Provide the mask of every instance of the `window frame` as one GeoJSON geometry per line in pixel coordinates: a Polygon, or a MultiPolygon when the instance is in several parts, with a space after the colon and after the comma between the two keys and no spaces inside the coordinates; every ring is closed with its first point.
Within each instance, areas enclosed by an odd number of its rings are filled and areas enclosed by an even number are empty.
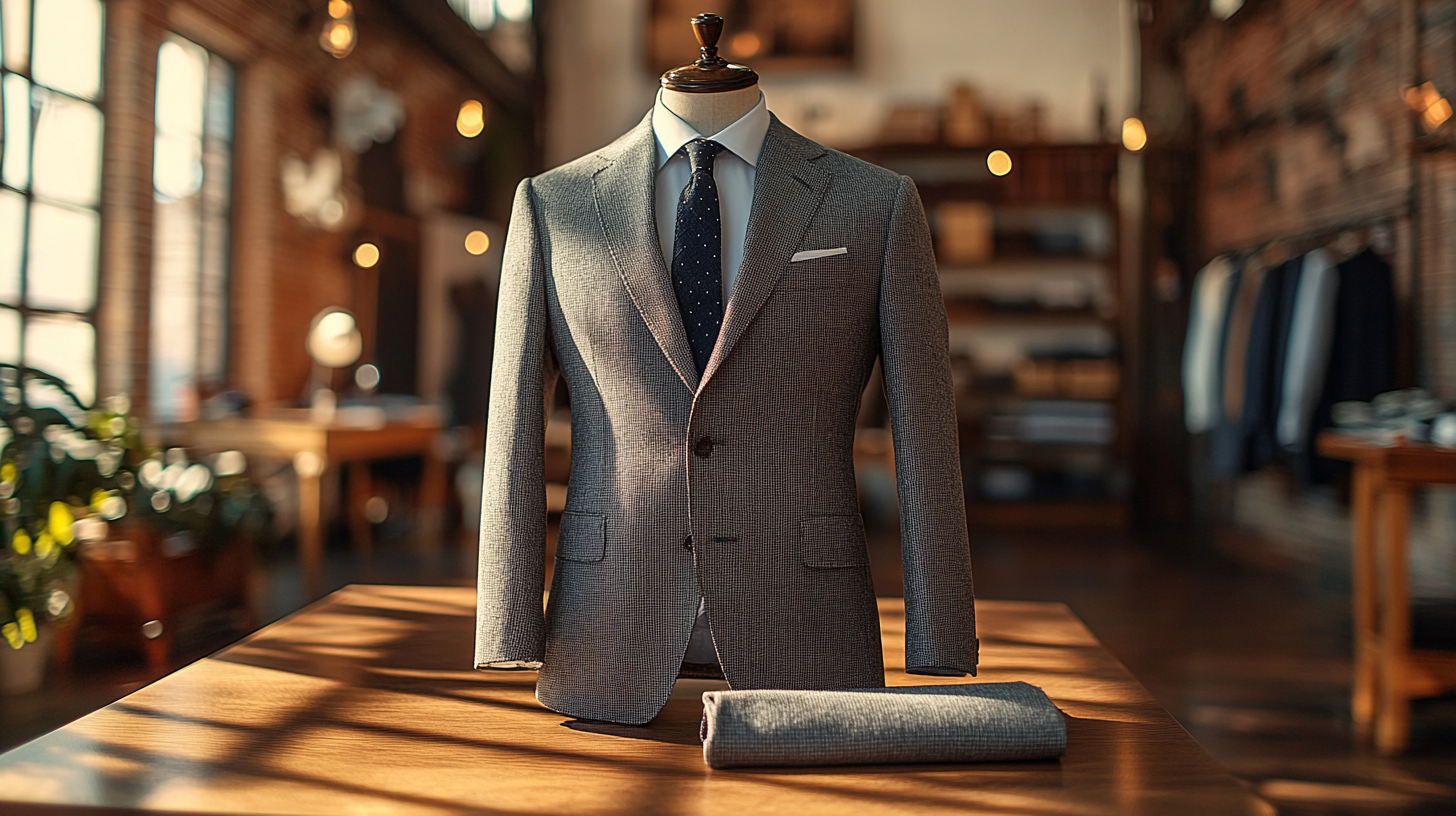
{"type": "MultiPolygon", "coordinates": [[[[4,106],[10,103],[4,87],[8,75],[20,76],[27,83],[30,114],[26,143],[26,189],[13,188],[0,175],[0,190],[20,196],[24,203],[20,223],[20,249],[18,261],[18,289],[14,304],[0,302],[0,310],[11,310],[19,316],[15,365],[22,370],[31,370],[27,360],[27,327],[33,317],[79,320],[90,326],[92,331],[91,350],[92,406],[101,399],[99,315],[101,311],[105,222],[103,215],[108,191],[105,171],[107,134],[110,121],[106,64],[108,11],[106,2],[98,2],[101,35],[99,41],[97,91],[93,100],[36,81],[34,74],[37,0],[0,0],[0,4],[22,2],[28,6],[25,71],[11,70],[6,57],[0,59],[0,143],[8,142],[9,135],[4,133],[4,106]],[[39,116],[35,103],[35,88],[94,107],[101,117],[100,139],[97,148],[98,154],[95,205],[87,206],[40,196],[39,202],[66,210],[95,213],[97,229],[92,281],[93,289],[90,307],[84,311],[38,307],[29,304],[32,212],[37,199],[34,190],[34,164],[39,116]]],[[[0,38],[6,36],[4,14],[0,11],[0,38]]],[[[4,53],[3,39],[0,39],[0,56],[4,53]]],[[[67,382],[67,386],[74,390],[76,384],[67,382]]],[[[45,372],[59,377],[59,372],[45,372]]]]}

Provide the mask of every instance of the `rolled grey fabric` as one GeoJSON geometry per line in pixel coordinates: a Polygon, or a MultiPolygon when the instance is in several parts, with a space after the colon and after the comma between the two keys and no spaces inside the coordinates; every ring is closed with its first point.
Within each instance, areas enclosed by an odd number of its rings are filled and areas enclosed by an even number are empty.
{"type": "Polygon", "coordinates": [[[1066,730],[1062,714],[1040,688],[1021,682],[902,687],[843,691],[793,690],[710,691],[703,694],[705,711],[702,727],[705,760],[712,768],[999,761],[1059,758],[1066,750],[1066,730]]]}

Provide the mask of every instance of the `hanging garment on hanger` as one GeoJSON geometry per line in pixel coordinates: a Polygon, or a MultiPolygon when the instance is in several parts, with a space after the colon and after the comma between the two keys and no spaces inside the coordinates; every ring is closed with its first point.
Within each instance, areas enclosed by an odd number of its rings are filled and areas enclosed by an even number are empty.
{"type": "Polygon", "coordinates": [[[1263,278],[1250,326],[1245,365],[1244,390],[1239,420],[1239,449],[1235,472],[1251,472],[1274,462],[1278,448],[1273,430],[1279,401],[1279,380],[1275,370],[1282,364],[1283,349],[1280,341],[1287,342],[1287,331],[1292,308],[1285,309],[1285,302],[1293,299],[1291,280],[1296,281],[1302,262],[1297,259],[1282,263],[1267,270],[1263,278]]]}
{"type": "Polygon", "coordinates": [[[1210,261],[1196,276],[1192,290],[1189,320],[1183,357],[1182,375],[1185,407],[1185,426],[1190,433],[1204,433],[1214,428],[1221,413],[1219,399],[1220,360],[1229,302],[1237,270],[1234,259],[1228,256],[1219,256],[1210,261]]]}
{"type": "Polygon", "coordinates": [[[1333,333],[1335,308],[1339,278],[1328,253],[1321,248],[1304,255],[1301,275],[1296,294],[1287,347],[1276,430],[1277,441],[1286,450],[1297,454],[1309,444],[1311,417],[1322,393],[1333,333]]]}
{"type": "Polygon", "coordinates": [[[1256,377],[1267,376],[1267,324],[1272,324],[1273,317],[1269,283],[1277,278],[1274,270],[1267,267],[1257,254],[1246,261],[1239,277],[1237,288],[1232,297],[1223,357],[1220,406],[1222,414],[1213,431],[1209,465],[1217,476],[1232,477],[1245,471],[1249,434],[1244,418],[1245,412],[1258,414],[1260,407],[1251,403],[1251,393],[1255,400],[1262,398],[1256,377]],[[1261,344],[1255,347],[1256,334],[1261,344]]]}
{"type": "MultiPolygon", "coordinates": [[[[1322,394],[1311,418],[1311,436],[1334,425],[1331,415],[1332,405],[1344,401],[1371,401],[1376,395],[1396,389],[1394,369],[1396,324],[1394,283],[1391,266],[1371,249],[1364,249],[1336,266],[1338,282],[1328,367],[1322,394]]],[[[1309,448],[1296,463],[1296,473],[1301,484],[1328,483],[1348,469],[1348,464],[1319,457],[1309,448]]]]}

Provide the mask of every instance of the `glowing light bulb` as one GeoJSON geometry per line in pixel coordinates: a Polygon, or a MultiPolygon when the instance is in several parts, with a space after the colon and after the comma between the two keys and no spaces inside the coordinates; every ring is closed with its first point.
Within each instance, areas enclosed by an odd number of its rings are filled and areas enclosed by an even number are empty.
{"type": "Polygon", "coordinates": [[[1013,165],[1010,155],[1005,150],[994,150],[987,157],[986,161],[988,170],[994,175],[999,177],[1004,176],[1010,173],[1013,165]]]}
{"type": "Polygon", "coordinates": [[[474,230],[467,234],[464,243],[466,251],[472,255],[482,255],[489,249],[490,243],[489,237],[483,230],[474,230]]]}
{"type": "Polygon", "coordinates": [[[357,43],[354,9],[348,0],[329,0],[327,7],[329,18],[325,20],[319,36],[319,44],[322,49],[337,59],[341,59],[349,55],[357,43]]]}
{"type": "Polygon", "coordinates": [[[353,260],[355,264],[362,268],[370,268],[374,266],[378,263],[381,254],[379,248],[374,244],[369,242],[365,242],[358,245],[353,253],[353,260]]]}
{"type": "Polygon", "coordinates": [[[1122,127],[1122,142],[1125,148],[1131,151],[1138,151],[1144,148],[1147,142],[1147,136],[1145,128],[1140,119],[1134,117],[1125,120],[1122,127]]]}
{"type": "Polygon", "coordinates": [[[468,138],[473,138],[481,134],[484,128],[484,110],[481,102],[471,99],[461,104],[457,117],[456,127],[459,133],[468,138]]]}

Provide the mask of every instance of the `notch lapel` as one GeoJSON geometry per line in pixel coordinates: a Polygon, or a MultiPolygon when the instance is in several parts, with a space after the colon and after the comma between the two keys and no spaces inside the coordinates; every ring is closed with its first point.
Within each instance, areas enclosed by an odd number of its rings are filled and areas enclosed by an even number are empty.
{"type": "Polygon", "coordinates": [[[649,114],[638,127],[619,142],[621,150],[593,175],[593,191],[596,209],[614,262],[630,296],[653,337],[686,387],[693,392],[697,391],[699,378],[668,271],[662,257],[655,215],[656,149],[649,114]]]}
{"type": "Polygon", "coordinates": [[[746,235],[743,257],[732,295],[726,309],[723,328],[702,377],[707,382],[731,352],[778,283],[822,202],[833,176],[814,163],[826,153],[822,147],[784,126],[775,116],[771,120],[757,166],[753,203],[746,235]]]}

